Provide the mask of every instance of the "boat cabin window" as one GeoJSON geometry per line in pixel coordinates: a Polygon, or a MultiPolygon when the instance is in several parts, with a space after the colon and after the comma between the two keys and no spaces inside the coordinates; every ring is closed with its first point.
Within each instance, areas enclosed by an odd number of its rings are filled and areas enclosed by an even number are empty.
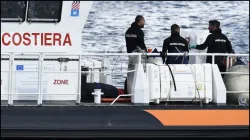
{"type": "Polygon", "coordinates": [[[24,22],[25,18],[26,11],[27,1],[1,1],[1,21],[14,22],[24,22]]]}
{"type": "Polygon", "coordinates": [[[29,1],[28,7],[27,18],[27,22],[60,22],[61,18],[62,6],[62,2],[64,1],[29,1]]]}

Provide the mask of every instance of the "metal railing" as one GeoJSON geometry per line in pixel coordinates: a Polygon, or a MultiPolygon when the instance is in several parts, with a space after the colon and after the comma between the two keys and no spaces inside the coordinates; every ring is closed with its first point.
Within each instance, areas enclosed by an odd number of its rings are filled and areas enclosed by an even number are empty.
{"type": "MultiPolygon", "coordinates": [[[[1,69],[1,73],[4,72],[8,72],[8,89],[7,93],[4,93],[5,89],[2,89],[1,90],[1,96],[4,95],[8,95],[8,104],[11,104],[10,100],[11,101],[12,86],[11,88],[12,82],[12,55],[9,53],[1,53],[1,59],[3,55],[4,56],[8,56],[9,63],[9,67],[7,71],[1,69]]],[[[2,77],[1,79],[1,88],[2,88],[2,77]]]]}
{"type": "Polygon", "coordinates": [[[81,88],[81,77],[80,79],[81,75],[81,55],[70,54],[64,55],[66,54],[48,53],[50,54],[44,54],[43,53],[42,58],[45,58],[47,56],[78,56],[79,61],[78,64],[78,71],[44,71],[43,66],[44,62],[43,60],[45,59],[42,59],[41,64],[42,68],[40,69],[41,71],[39,75],[41,75],[41,77],[39,83],[39,87],[43,87],[42,86],[42,84],[43,78],[42,78],[44,73],[78,73],[78,88],[77,93],[43,93],[43,92],[42,88],[40,88],[40,92],[39,96],[40,96],[39,104],[42,105],[43,97],[43,95],[75,95],[77,96],[76,101],[76,103],[80,104],[81,88]]]}
{"type": "MultiPolygon", "coordinates": [[[[42,83],[44,73],[77,73],[79,74],[78,83],[78,89],[77,93],[74,94],[70,93],[64,93],[59,95],[77,95],[76,103],[80,103],[81,89],[81,72],[82,74],[81,67],[81,58],[85,56],[139,56],[138,62],[141,62],[142,58],[141,57],[142,55],[153,56],[160,56],[160,53],[143,53],[145,54],[139,53],[77,53],[69,53],[71,54],[65,53],[42,53],[44,54],[36,53],[16,53],[12,54],[8,53],[1,53],[1,56],[5,55],[9,56],[9,65],[10,71],[2,71],[1,69],[1,72],[9,72],[8,79],[9,77],[9,83],[8,81],[9,86],[8,93],[1,93],[1,97],[3,95],[8,95],[8,103],[9,105],[13,105],[13,95],[24,95],[24,94],[28,95],[33,94],[31,95],[38,94],[37,105],[42,105],[43,99],[43,95],[57,95],[59,93],[43,93],[42,86],[43,81],[42,83]],[[34,55],[39,57],[38,70],[36,71],[31,71],[34,72],[38,72],[39,76],[38,77],[38,93],[13,93],[14,86],[13,82],[13,78],[12,76],[14,72],[18,71],[14,70],[15,58],[17,55],[28,56],[34,56],[34,55]],[[47,56],[78,56],[79,59],[78,64],[78,71],[44,71],[43,68],[44,62],[44,58],[47,56]]],[[[215,58],[215,56],[230,56],[228,57],[237,56],[242,56],[249,57],[249,54],[232,54],[212,53],[190,53],[187,55],[192,56],[212,56],[212,64],[214,64],[215,58]]],[[[249,75],[249,73],[231,72],[224,72],[221,74],[245,74],[249,75]]],[[[249,91],[227,91],[227,93],[249,93],[249,91]]],[[[180,53],[168,53],[168,56],[180,56],[180,53]]],[[[133,71],[128,71],[124,72],[125,71],[119,73],[135,72],[133,71]]],[[[108,72],[113,73],[118,73],[120,72],[110,71],[108,72]]],[[[28,72],[26,71],[21,71],[24,72],[28,72]]]]}
{"type": "Polygon", "coordinates": [[[11,82],[12,80],[11,89],[11,94],[10,105],[13,105],[14,97],[14,95],[36,95],[38,96],[37,103],[39,106],[39,100],[41,92],[40,93],[42,86],[41,88],[40,83],[41,75],[40,75],[42,67],[41,66],[41,62],[42,62],[41,58],[41,54],[39,53],[13,53],[12,58],[12,74],[15,73],[20,72],[18,73],[23,72],[21,73],[28,72],[38,72],[38,92],[34,93],[22,93],[14,92],[14,87],[13,80],[14,82],[12,75],[11,78],[12,76],[11,82]],[[26,56],[38,56],[39,63],[38,64],[38,70],[31,70],[21,71],[15,70],[15,59],[17,55],[26,56]]]}

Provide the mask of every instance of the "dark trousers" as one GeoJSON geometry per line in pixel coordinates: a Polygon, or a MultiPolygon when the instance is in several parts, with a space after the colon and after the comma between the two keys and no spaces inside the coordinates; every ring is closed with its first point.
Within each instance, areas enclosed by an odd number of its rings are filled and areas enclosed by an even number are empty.
{"type": "Polygon", "coordinates": [[[126,77],[124,85],[124,93],[127,94],[127,77],[126,77]]]}
{"type": "MultiPolygon", "coordinates": [[[[215,59],[215,65],[216,63],[218,67],[220,71],[221,72],[226,72],[226,66],[225,66],[220,58],[216,58],[218,59],[215,59]]],[[[212,60],[211,59],[207,59],[206,62],[212,64],[212,60]]],[[[223,78],[225,74],[221,74],[222,78],[223,78]]]]}

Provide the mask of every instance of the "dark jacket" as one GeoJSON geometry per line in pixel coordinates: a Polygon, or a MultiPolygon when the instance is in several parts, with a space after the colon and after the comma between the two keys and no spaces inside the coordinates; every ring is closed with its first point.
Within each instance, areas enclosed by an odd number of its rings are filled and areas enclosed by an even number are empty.
{"type": "MultiPolygon", "coordinates": [[[[171,36],[164,40],[162,52],[165,54],[168,50],[168,53],[182,53],[186,51],[187,52],[189,52],[188,46],[188,42],[182,37],[180,36],[179,32],[173,31],[171,34],[171,36]]],[[[167,63],[170,64],[181,64],[183,59],[183,57],[181,56],[168,56],[167,59],[167,63]]]]}
{"type": "Polygon", "coordinates": [[[130,53],[136,49],[137,49],[137,46],[146,51],[147,51],[147,49],[144,42],[144,34],[140,27],[134,22],[135,23],[132,23],[130,28],[126,31],[125,36],[127,51],[127,53],[130,53]]]}
{"type": "MultiPolygon", "coordinates": [[[[199,45],[196,46],[196,49],[202,50],[207,48],[208,46],[207,53],[232,53],[232,47],[230,42],[227,37],[223,34],[222,33],[221,29],[216,29],[216,30],[211,33],[213,34],[208,35],[208,36],[203,44],[199,45]]],[[[219,68],[222,64],[222,56],[217,56],[219,57],[215,57],[215,63],[218,64],[219,68]]],[[[211,56],[207,56],[207,63],[212,63],[212,58],[211,56]]]]}

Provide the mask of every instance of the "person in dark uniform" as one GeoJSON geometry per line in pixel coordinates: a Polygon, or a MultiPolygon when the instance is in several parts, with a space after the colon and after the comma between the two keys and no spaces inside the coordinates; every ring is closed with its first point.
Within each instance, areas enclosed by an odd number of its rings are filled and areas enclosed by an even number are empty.
{"type": "Polygon", "coordinates": [[[188,47],[188,43],[187,40],[180,36],[180,28],[177,24],[173,24],[171,27],[171,36],[165,39],[163,43],[163,48],[161,54],[166,54],[168,50],[168,53],[184,53],[185,51],[185,56],[167,56],[167,63],[170,64],[186,64],[188,63],[188,59],[187,54],[189,51],[188,47]]]}
{"type": "MultiPolygon", "coordinates": [[[[144,18],[142,15],[138,15],[137,17],[136,15],[135,21],[132,23],[130,28],[126,31],[125,36],[126,45],[127,49],[127,53],[131,53],[139,48],[139,52],[145,51],[146,53],[147,51],[147,49],[144,42],[144,34],[141,28],[144,28],[145,23],[145,19],[144,18]]],[[[124,85],[124,92],[127,94],[131,94],[132,90],[132,82],[134,75],[133,71],[132,73],[128,73],[124,85]]],[[[128,70],[134,70],[135,68],[135,64],[133,63],[134,57],[129,57],[128,70]]]]}
{"type": "Polygon", "coordinates": [[[146,51],[147,53],[147,49],[144,42],[144,34],[142,30],[140,29],[143,28],[144,28],[145,22],[145,20],[143,16],[140,15],[136,16],[135,21],[135,22],[132,23],[130,28],[126,31],[125,36],[127,51],[127,53],[130,53],[137,49],[138,46],[141,49],[146,51]]]}
{"type": "MultiPolygon", "coordinates": [[[[209,35],[208,36],[203,44],[190,46],[190,48],[195,48],[201,50],[208,48],[207,51],[207,53],[232,53],[232,48],[231,43],[225,35],[223,34],[221,29],[220,28],[220,22],[216,20],[210,20],[208,29],[211,34],[209,35]]],[[[226,67],[223,63],[223,56],[217,56],[216,55],[214,63],[218,65],[219,69],[221,72],[225,72],[226,71],[226,67]]],[[[206,62],[208,63],[212,63],[212,56],[207,56],[206,62]]]]}

